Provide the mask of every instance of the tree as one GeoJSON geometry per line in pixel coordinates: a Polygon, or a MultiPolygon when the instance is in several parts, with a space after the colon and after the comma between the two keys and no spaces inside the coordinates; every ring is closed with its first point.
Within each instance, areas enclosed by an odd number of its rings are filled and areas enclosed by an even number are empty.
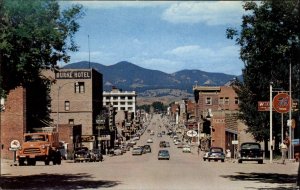
{"type": "MultiPolygon", "coordinates": [[[[232,28],[227,28],[227,38],[231,39],[235,38],[236,42],[240,47],[240,57],[243,62],[245,67],[242,71],[243,81],[237,81],[235,88],[240,100],[240,109],[241,113],[240,117],[249,127],[248,129],[258,141],[267,140],[269,137],[269,112],[257,112],[257,105],[258,101],[269,101],[269,90],[270,82],[273,82],[273,87],[288,90],[289,88],[289,62],[292,66],[292,92],[293,98],[299,97],[299,56],[299,0],[284,1],[278,0],[265,0],[260,2],[245,2],[243,7],[249,14],[243,15],[243,20],[240,31],[232,28]]],[[[278,139],[280,132],[280,123],[279,114],[274,114],[275,122],[274,133],[278,139]]]]}
{"type": "Polygon", "coordinates": [[[70,8],[60,12],[59,5],[55,0],[0,0],[0,7],[0,80],[1,84],[0,88],[1,98],[10,90],[18,86],[27,86],[40,77],[40,70],[43,68],[54,68],[58,61],[69,62],[68,51],[77,51],[79,47],[75,44],[74,35],[79,30],[79,24],[75,21],[85,14],[81,11],[82,5],[75,5],[70,8]]]}
{"type": "Polygon", "coordinates": [[[152,103],[152,107],[153,107],[155,111],[164,112],[167,110],[167,106],[166,106],[161,102],[156,102],[158,101],[152,103]]]}

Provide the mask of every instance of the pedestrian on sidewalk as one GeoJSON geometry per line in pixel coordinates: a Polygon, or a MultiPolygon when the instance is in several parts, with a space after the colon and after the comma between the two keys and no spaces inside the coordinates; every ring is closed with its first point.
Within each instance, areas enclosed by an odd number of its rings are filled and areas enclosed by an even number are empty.
{"type": "Polygon", "coordinates": [[[226,152],[226,159],[227,161],[231,161],[231,153],[230,149],[227,149],[226,152]]]}
{"type": "Polygon", "coordinates": [[[280,144],[280,148],[282,155],[282,159],[281,157],[282,163],[283,164],[285,164],[286,157],[287,155],[287,146],[285,141],[284,141],[280,144]]]}

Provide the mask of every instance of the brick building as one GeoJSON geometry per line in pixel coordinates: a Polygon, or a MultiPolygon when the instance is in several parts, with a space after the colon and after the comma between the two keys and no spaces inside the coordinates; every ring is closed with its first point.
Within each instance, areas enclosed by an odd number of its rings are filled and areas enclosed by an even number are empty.
{"type": "Polygon", "coordinates": [[[102,74],[93,69],[60,69],[55,72],[49,70],[44,72],[44,75],[49,78],[54,78],[55,82],[51,86],[51,90],[50,95],[52,100],[51,103],[51,116],[54,125],[60,133],[60,125],[70,124],[71,125],[82,125],[82,133],[83,137],[89,136],[93,138],[83,138],[83,145],[88,147],[89,149],[93,149],[96,145],[96,138],[97,134],[96,123],[96,118],[100,113],[102,109],[102,104],[103,78],[102,74]],[[84,143],[84,139],[93,139],[90,141],[84,143]]]}
{"type": "Polygon", "coordinates": [[[14,140],[18,140],[21,144],[23,140],[23,135],[26,131],[26,91],[27,90],[22,87],[18,87],[10,91],[4,103],[4,106],[0,113],[1,117],[0,118],[1,122],[0,123],[0,132],[1,138],[0,136],[1,146],[1,158],[9,159],[13,159],[13,152],[9,150],[11,141],[14,140]]]}
{"type": "MultiPolygon", "coordinates": [[[[234,90],[232,86],[194,86],[193,88],[195,96],[196,106],[195,117],[197,121],[201,126],[202,132],[210,137],[210,146],[219,146],[225,149],[231,149],[233,153],[234,146],[232,145],[232,141],[244,138],[240,135],[245,134],[246,126],[242,122],[238,120],[237,115],[239,108],[239,101],[237,95],[234,90]]],[[[251,139],[251,137],[247,137],[246,139],[251,139]]]]}

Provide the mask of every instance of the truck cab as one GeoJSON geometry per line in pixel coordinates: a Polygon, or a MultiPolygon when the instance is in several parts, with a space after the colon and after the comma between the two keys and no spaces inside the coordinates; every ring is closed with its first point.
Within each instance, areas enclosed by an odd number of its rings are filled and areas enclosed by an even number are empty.
{"type": "Polygon", "coordinates": [[[59,144],[58,133],[56,132],[52,132],[50,133],[25,133],[24,136],[24,141],[22,144],[17,156],[19,163],[19,165],[24,165],[26,160],[27,161],[27,165],[35,165],[37,160],[38,161],[44,161],[45,165],[49,165],[49,162],[52,161],[54,166],[56,164],[61,164],[61,156],[59,150],[59,144]]]}

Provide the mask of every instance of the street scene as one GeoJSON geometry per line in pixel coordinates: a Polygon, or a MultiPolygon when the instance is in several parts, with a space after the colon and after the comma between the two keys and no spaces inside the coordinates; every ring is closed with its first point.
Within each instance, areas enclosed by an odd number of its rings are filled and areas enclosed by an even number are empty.
{"type": "Polygon", "coordinates": [[[77,1],[39,0],[0,0],[0,189],[108,189],[133,190],[300,190],[300,73],[299,0],[229,1],[77,1]]]}
{"type": "Polygon", "coordinates": [[[147,124],[145,131],[136,142],[136,146],[143,146],[147,144],[151,146],[151,152],[140,155],[132,155],[132,148],[121,155],[115,156],[105,156],[103,162],[91,162],[75,163],[71,160],[64,160],[60,166],[45,166],[42,161],[35,166],[14,166],[11,161],[2,161],[1,172],[2,178],[1,183],[2,189],[27,189],[31,188],[40,189],[209,189],[213,190],[218,189],[238,190],[243,189],[297,189],[296,183],[298,167],[298,163],[289,163],[282,165],[279,160],[271,164],[266,159],[262,165],[255,162],[245,162],[240,164],[235,160],[231,159],[224,162],[218,161],[203,161],[203,150],[198,154],[197,145],[191,145],[191,153],[185,153],[175,145],[172,138],[166,134],[159,137],[156,134],[169,130],[164,127],[168,125],[168,120],[157,114],[147,124]],[[161,148],[170,151],[170,160],[158,160],[158,152],[161,148]],[[161,141],[169,142],[171,147],[160,148],[159,145],[161,141]],[[147,130],[154,131],[155,135],[150,135],[147,130]],[[146,143],[149,138],[153,139],[153,143],[146,143]]]}

